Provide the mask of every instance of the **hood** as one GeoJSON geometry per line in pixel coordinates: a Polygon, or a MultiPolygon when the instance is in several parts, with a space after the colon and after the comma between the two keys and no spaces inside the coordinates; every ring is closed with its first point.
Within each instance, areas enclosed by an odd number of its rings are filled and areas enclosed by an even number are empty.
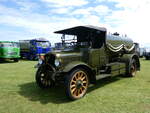
{"type": "Polygon", "coordinates": [[[47,63],[49,63],[53,65],[56,59],[59,60],[59,61],[61,65],[61,67],[64,66],[73,61],[81,61],[82,55],[82,53],[81,52],[69,51],[65,52],[67,51],[58,51],[60,52],[56,51],[52,51],[54,52],[50,52],[45,55],[45,59],[47,63]]]}
{"type": "Polygon", "coordinates": [[[58,58],[71,57],[81,57],[82,56],[80,52],[75,52],[71,53],[55,53],[55,56],[58,58]]]}
{"type": "Polygon", "coordinates": [[[81,52],[77,51],[69,51],[59,50],[55,50],[57,51],[50,52],[47,54],[52,54],[56,57],[58,58],[71,57],[81,57],[82,56],[81,52]]]}

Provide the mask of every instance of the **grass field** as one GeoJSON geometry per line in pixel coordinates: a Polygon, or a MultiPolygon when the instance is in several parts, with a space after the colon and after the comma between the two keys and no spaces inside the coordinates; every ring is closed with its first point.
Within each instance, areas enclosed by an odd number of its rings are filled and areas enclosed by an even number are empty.
{"type": "Polygon", "coordinates": [[[21,61],[17,63],[10,62],[0,63],[0,113],[150,113],[150,60],[148,61],[141,59],[141,71],[136,74],[138,75],[134,78],[129,78],[119,77],[108,78],[97,81],[98,83],[94,86],[90,86],[87,95],[83,98],[79,100],[75,101],[70,101],[66,98],[63,86],[57,86],[51,89],[43,90],[37,87],[34,77],[36,70],[32,67],[37,63],[34,61],[21,61]]]}

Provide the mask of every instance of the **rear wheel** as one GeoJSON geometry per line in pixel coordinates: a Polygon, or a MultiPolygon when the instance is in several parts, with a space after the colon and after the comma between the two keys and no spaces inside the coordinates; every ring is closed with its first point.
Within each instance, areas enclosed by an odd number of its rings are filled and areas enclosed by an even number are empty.
{"type": "Polygon", "coordinates": [[[30,60],[35,60],[35,56],[34,55],[30,55],[30,60]]]}
{"type": "Polygon", "coordinates": [[[54,81],[52,80],[50,75],[52,74],[51,71],[44,69],[40,67],[39,67],[36,74],[36,82],[40,88],[49,88],[53,86],[54,86],[54,81]]]}
{"type": "Polygon", "coordinates": [[[130,65],[129,76],[130,77],[135,77],[137,70],[136,64],[136,60],[134,59],[133,58],[130,65]]]}
{"type": "Polygon", "coordinates": [[[73,100],[76,100],[83,97],[86,93],[88,88],[89,82],[88,75],[86,71],[84,69],[80,68],[81,69],[75,69],[72,71],[71,72],[67,77],[66,80],[66,93],[69,98],[73,100]]]}

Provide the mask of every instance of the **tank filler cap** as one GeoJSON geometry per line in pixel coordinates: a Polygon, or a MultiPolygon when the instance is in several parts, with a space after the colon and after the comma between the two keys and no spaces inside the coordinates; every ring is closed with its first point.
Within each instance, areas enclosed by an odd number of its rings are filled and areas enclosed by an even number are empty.
{"type": "Polygon", "coordinates": [[[119,33],[115,32],[116,33],[112,33],[114,34],[112,35],[119,36],[119,33]]]}

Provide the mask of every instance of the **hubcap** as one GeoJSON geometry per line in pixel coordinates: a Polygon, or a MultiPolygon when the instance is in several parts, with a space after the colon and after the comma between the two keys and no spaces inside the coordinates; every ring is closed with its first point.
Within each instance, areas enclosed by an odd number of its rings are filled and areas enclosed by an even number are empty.
{"type": "Polygon", "coordinates": [[[46,73],[41,73],[40,76],[41,83],[46,86],[50,86],[51,84],[51,83],[50,79],[46,73]]]}
{"type": "Polygon", "coordinates": [[[83,81],[79,80],[77,80],[76,84],[76,88],[79,89],[83,86],[83,81]]]}
{"type": "Polygon", "coordinates": [[[136,73],[136,69],[134,65],[132,65],[131,69],[131,73],[134,77],[136,73]]]}

